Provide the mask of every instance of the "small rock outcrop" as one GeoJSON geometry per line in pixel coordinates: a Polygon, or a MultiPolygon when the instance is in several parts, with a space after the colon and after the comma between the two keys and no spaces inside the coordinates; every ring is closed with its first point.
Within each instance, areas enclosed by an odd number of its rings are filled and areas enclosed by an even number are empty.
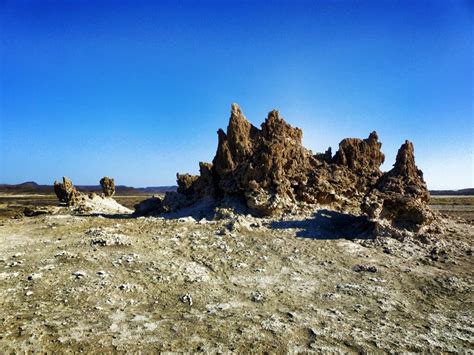
{"type": "Polygon", "coordinates": [[[117,202],[111,197],[115,192],[115,188],[114,179],[106,177],[102,178],[100,182],[104,193],[100,196],[94,193],[82,193],[75,188],[71,180],[66,177],[63,177],[63,184],[55,181],[54,186],[54,190],[60,202],[65,204],[70,208],[72,212],[80,214],[113,214],[117,213],[126,214],[133,212],[131,210],[123,206],[117,202]]]}
{"type": "MultiPolygon", "coordinates": [[[[252,214],[265,216],[293,212],[297,209],[314,209],[320,206],[357,214],[365,213],[372,218],[386,218],[400,220],[403,213],[394,211],[388,207],[392,197],[417,200],[422,205],[426,204],[428,194],[421,173],[414,164],[413,147],[409,142],[399,153],[394,169],[384,175],[379,169],[385,158],[376,132],[372,132],[366,139],[349,138],[342,140],[334,157],[330,148],[324,153],[314,154],[302,145],[302,129],[292,127],[282,118],[277,110],[272,110],[260,128],[253,126],[246,118],[237,104],[233,103],[227,131],[218,130],[218,144],[216,153],[212,163],[200,163],[200,175],[177,174],[178,191],[167,193],[164,197],[142,202],[136,206],[136,214],[141,215],[157,214],[179,210],[206,201],[214,201],[215,206],[242,205],[252,214]],[[387,206],[384,213],[373,210],[369,206],[376,201],[387,206]]],[[[396,222],[395,225],[405,228],[405,224],[396,222]]]]}
{"type": "Polygon", "coordinates": [[[106,176],[100,180],[100,184],[102,188],[103,193],[105,197],[112,197],[115,193],[115,183],[113,178],[110,178],[106,176]]]}
{"type": "Polygon", "coordinates": [[[163,199],[158,196],[154,196],[152,197],[144,200],[140,202],[134,206],[135,210],[135,214],[139,216],[144,216],[152,214],[162,210],[162,205],[163,199]]]}
{"type": "Polygon", "coordinates": [[[56,181],[54,183],[54,191],[60,202],[66,203],[69,206],[73,206],[78,204],[82,197],[82,194],[78,191],[76,189],[73,184],[71,180],[66,177],[63,177],[63,181],[64,182],[60,183],[56,181]]]}

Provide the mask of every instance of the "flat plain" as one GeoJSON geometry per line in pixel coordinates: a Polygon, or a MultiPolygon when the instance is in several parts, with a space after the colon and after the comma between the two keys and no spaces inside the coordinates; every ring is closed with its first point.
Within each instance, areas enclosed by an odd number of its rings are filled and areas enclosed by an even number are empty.
{"type": "MultiPolygon", "coordinates": [[[[229,213],[216,220],[173,219],[121,216],[78,216],[65,213],[43,214],[27,217],[19,214],[26,207],[35,208],[58,205],[55,195],[1,195],[0,202],[0,352],[63,351],[118,351],[295,352],[370,352],[389,351],[412,352],[455,352],[468,353],[474,349],[473,308],[473,274],[472,243],[474,235],[474,197],[433,197],[429,204],[441,213],[443,232],[438,239],[406,237],[402,240],[392,238],[358,239],[334,229],[333,223],[341,217],[333,211],[320,210],[309,216],[294,215],[285,219],[263,219],[229,213]]],[[[117,196],[116,200],[129,208],[146,197],[141,196],[117,196]]]]}

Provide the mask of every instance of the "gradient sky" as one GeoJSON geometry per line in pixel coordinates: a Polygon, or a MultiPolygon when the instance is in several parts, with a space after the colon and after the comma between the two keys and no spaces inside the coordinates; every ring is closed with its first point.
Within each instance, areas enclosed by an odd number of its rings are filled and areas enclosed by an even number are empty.
{"type": "Polygon", "coordinates": [[[417,165],[424,171],[429,188],[436,189],[474,187],[473,136],[473,1],[214,1],[97,1],[74,0],[47,1],[0,0],[0,183],[18,183],[30,180],[49,184],[65,175],[78,184],[96,184],[103,175],[113,176],[118,184],[149,186],[174,184],[176,172],[198,173],[198,161],[212,161],[217,143],[216,129],[227,126],[231,103],[236,101],[252,124],[259,126],[271,109],[277,108],[288,122],[303,129],[305,145],[314,151],[323,151],[331,145],[334,152],[340,140],[346,137],[367,137],[372,130],[378,131],[386,158],[383,170],[391,169],[398,147],[407,139],[414,141],[417,165]]]}

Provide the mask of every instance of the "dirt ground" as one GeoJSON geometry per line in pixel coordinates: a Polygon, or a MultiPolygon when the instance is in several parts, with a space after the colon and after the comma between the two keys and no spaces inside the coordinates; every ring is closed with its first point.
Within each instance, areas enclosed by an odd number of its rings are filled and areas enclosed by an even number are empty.
{"type": "MultiPolygon", "coordinates": [[[[115,216],[75,216],[60,214],[13,218],[26,206],[56,205],[56,200],[46,196],[0,196],[0,352],[65,351],[178,351],[283,353],[292,352],[443,352],[469,353],[474,351],[473,276],[474,198],[468,198],[458,205],[459,200],[434,200],[433,207],[444,213],[442,234],[406,238],[402,241],[393,238],[357,239],[339,225],[351,223],[344,215],[323,209],[310,216],[290,216],[277,220],[229,215],[216,221],[115,216]]],[[[118,197],[118,201],[130,207],[143,197],[118,197]]]]}

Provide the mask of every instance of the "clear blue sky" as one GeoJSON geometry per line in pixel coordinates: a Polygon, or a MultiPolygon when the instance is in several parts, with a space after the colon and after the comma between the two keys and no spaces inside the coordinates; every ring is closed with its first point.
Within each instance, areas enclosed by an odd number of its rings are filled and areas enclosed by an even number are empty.
{"type": "Polygon", "coordinates": [[[399,146],[407,139],[414,141],[417,164],[424,172],[430,189],[474,187],[473,138],[473,2],[465,1],[227,1],[123,1],[75,0],[47,1],[0,0],[1,51],[0,72],[0,183],[17,183],[30,180],[49,184],[67,174],[76,184],[96,184],[103,175],[113,176],[118,184],[141,186],[175,184],[175,172],[198,173],[198,161],[212,161],[217,143],[216,129],[227,126],[231,102],[237,102],[253,124],[260,125],[269,110],[277,107],[288,122],[303,129],[305,145],[314,151],[324,151],[329,145],[334,149],[344,137],[367,137],[371,130],[378,131],[387,158],[383,170],[390,169],[399,146]]]}

